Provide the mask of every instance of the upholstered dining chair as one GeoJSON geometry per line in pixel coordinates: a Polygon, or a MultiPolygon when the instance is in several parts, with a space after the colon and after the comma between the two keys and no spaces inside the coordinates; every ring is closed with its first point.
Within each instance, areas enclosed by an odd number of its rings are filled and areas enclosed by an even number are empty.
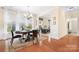
{"type": "Polygon", "coordinates": [[[36,38],[38,43],[38,37],[39,31],[37,30],[31,30],[33,31],[29,31],[28,34],[26,42],[29,41],[33,41],[33,45],[34,43],[34,41],[36,38]]]}
{"type": "Polygon", "coordinates": [[[11,34],[12,36],[11,41],[11,45],[12,45],[15,38],[19,38],[20,42],[22,43],[21,39],[22,35],[16,34],[15,36],[13,30],[11,30],[11,34]]]}
{"type": "Polygon", "coordinates": [[[33,39],[33,31],[28,31],[27,37],[25,41],[26,42],[32,41],[33,39]]]}
{"type": "Polygon", "coordinates": [[[33,40],[35,40],[36,39],[39,44],[39,41],[38,40],[39,30],[33,30],[33,40]]]}

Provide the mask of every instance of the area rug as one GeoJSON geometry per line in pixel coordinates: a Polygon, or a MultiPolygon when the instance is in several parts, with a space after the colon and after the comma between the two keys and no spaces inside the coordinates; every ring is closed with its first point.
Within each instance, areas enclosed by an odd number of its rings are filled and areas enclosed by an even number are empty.
{"type": "Polygon", "coordinates": [[[22,43],[17,39],[13,42],[12,47],[10,41],[11,40],[6,40],[6,52],[14,52],[18,49],[21,49],[25,47],[26,46],[32,45],[33,44],[32,40],[31,42],[22,42],[22,43]]]}

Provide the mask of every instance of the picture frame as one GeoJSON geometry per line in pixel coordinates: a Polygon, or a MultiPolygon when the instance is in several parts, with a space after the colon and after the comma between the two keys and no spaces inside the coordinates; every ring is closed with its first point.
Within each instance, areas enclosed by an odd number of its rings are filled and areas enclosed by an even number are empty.
{"type": "Polygon", "coordinates": [[[56,25],[56,17],[53,17],[53,25],[56,25]]]}

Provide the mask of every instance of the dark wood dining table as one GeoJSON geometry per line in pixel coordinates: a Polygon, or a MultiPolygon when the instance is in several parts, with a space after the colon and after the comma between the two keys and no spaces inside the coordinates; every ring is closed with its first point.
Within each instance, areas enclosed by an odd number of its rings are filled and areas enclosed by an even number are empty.
{"type": "Polygon", "coordinates": [[[17,31],[14,33],[19,34],[26,35],[29,31],[17,31]]]}
{"type": "Polygon", "coordinates": [[[23,39],[27,40],[29,38],[27,37],[29,35],[29,33],[31,33],[32,32],[32,30],[31,31],[15,31],[16,34],[21,34],[23,38],[23,39]],[[25,36],[26,36],[26,39],[25,36]],[[27,35],[27,36],[26,36],[27,35]]]}
{"type": "Polygon", "coordinates": [[[25,30],[19,31],[19,30],[14,32],[17,34],[24,34],[24,35],[30,32],[32,32],[32,30],[25,30]]]}

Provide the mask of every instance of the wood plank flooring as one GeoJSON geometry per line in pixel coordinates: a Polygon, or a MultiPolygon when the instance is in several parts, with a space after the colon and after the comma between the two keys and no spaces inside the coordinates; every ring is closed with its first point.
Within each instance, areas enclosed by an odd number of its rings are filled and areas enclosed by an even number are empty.
{"type": "MultiPolygon", "coordinates": [[[[54,39],[51,39],[50,43],[48,40],[48,38],[47,38],[44,40],[43,40],[41,45],[38,43],[27,47],[26,45],[24,48],[16,50],[16,52],[79,52],[79,36],[69,35],[66,36],[58,40],[54,39]]],[[[5,50],[5,41],[4,40],[0,40],[0,52],[4,52],[5,50]]]]}
{"type": "Polygon", "coordinates": [[[5,41],[4,40],[0,40],[0,52],[4,52],[5,50],[5,41]]]}
{"type": "Polygon", "coordinates": [[[42,45],[41,46],[38,44],[33,45],[28,47],[26,47],[22,49],[17,50],[16,52],[79,52],[79,36],[68,35],[58,40],[54,39],[51,39],[50,43],[48,40],[48,37],[47,39],[42,41],[42,45]]]}

